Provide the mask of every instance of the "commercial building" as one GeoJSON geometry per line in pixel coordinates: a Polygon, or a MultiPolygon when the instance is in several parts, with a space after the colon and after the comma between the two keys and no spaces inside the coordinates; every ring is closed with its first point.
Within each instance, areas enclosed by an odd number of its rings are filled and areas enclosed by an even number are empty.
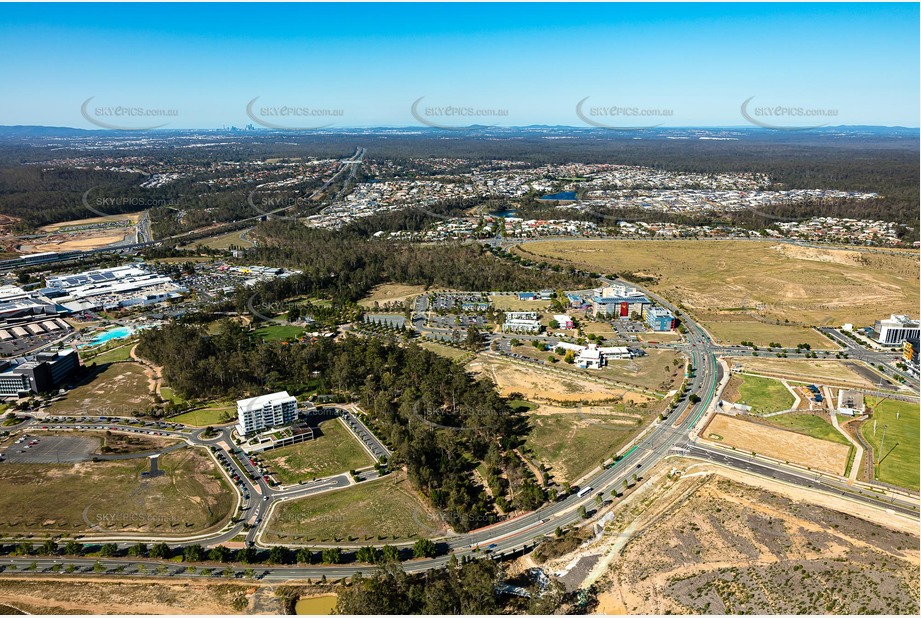
{"type": "Polygon", "coordinates": [[[72,311],[99,310],[106,310],[153,304],[181,297],[187,290],[174,282],[170,277],[149,271],[138,265],[124,265],[116,267],[92,270],[74,274],[49,277],[46,280],[46,287],[39,292],[72,311]]]}
{"type": "Polygon", "coordinates": [[[41,352],[30,357],[0,361],[0,396],[9,397],[18,397],[36,393],[50,392],[66,380],[79,366],[79,358],[77,352],[72,349],[58,351],[49,351],[41,352]]]}
{"type": "Polygon", "coordinates": [[[297,418],[297,400],[285,391],[274,393],[237,401],[238,431],[242,436],[248,436],[273,427],[288,425],[294,422],[297,418]]]}
{"type": "Polygon", "coordinates": [[[884,345],[898,345],[910,338],[914,339],[918,338],[921,324],[918,320],[912,320],[906,315],[897,315],[893,314],[890,318],[877,321],[874,326],[873,332],[877,342],[884,345]]]}
{"type": "Polygon", "coordinates": [[[646,307],[652,305],[651,301],[635,288],[618,284],[608,287],[595,289],[592,299],[593,315],[598,316],[612,316],[627,319],[634,313],[642,315],[646,307]]]}
{"type": "Polygon", "coordinates": [[[645,313],[645,322],[653,331],[660,332],[673,330],[675,326],[675,319],[672,313],[665,308],[653,306],[648,308],[645,313]]]}
{"type": "Polygon", "coordinates": [[[541,326],[538,319],[538,314],[535,312],[505,312],[502,327],[503,332],[524,333],[531,334],[540,332],[541,326]]]}
{"type": "Polygon", "coordinates": [[[605,366],[611,360],[623,360],[632,358],[633,355],[627,347],[600,347],[595,344],[583,345],[565,342],[558,342],[554,348],[574,352],[575,354],[574,364],[579,367],[585,369],[599,369],[605,366]]]}
{"type": "Polygon", "coordinates": [[[554,315],[553,318],[559,325],[559,328],[564,329],[574,329],[574,322],[571,316],[563,314],[560,315],[554,315]]]}

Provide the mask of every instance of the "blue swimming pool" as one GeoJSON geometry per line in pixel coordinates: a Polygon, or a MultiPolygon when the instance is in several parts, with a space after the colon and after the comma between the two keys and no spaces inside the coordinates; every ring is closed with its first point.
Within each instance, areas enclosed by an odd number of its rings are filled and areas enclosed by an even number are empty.
{"type": "Polygon", "coordinates": [[[104,332],[97,335],[81,347],[91,347],[100,345],[112,340],[125,338],[131,335],[135,331],[131,328],[127,327],[119,327],[104,332]]]}

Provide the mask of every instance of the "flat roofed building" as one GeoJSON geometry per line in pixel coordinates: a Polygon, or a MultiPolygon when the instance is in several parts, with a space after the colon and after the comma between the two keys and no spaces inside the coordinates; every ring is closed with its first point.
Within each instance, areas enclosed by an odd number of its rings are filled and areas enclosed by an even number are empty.
{"type": "Polygon", "coordinates": [[[921,329],[921,323],[917,320],[912,320],[906,315],[900,315],[892,314],[890,318],[877,321],[874,326],[874,332],[877,342],[884,345],[897,345],[910,338],[917,338],[921,329]]]}
{"type": "Polygon", "coordinates": [[[838,395],[838,404],[837,409],[838,413],[847,415],[856,416],[863,414],[865,410],[864,398],[863,394],[859,391],[847,389],[840,389],[838,395]]]}
{"type": "Polygon", "coordinates": [[[553,318],[559,325],[559,328],[566,329],[570,329],[574,328],[574,322],[571,316],[563,314],[559,315],[554,315],[553,318]]]}
{"type": "Polygon", "coordinates": [[[248,436],[273,427],[291,424],[297,419],[297,400],[284,391],[274,393],[237,401],[238,419],[237,429],[241,435],[248,436]]]}

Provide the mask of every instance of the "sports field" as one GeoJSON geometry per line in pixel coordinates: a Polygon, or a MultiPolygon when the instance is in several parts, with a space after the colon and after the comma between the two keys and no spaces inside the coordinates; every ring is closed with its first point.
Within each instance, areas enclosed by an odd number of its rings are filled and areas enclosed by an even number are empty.
{"type": "Polygon", "coordinates": [[[438,536],[445,531],[440,517],[431,514],[403,472],[395,472],[379,480],[367,481],[357,486],[281,503],[274,510],[266,526],[264,537],[268,542],[293,543],[325,543],[344,542],[376,544],[383,541],[406,540],[422,537],[438,536]]]}
{"type": "Polygon", "coordinates": [[[260,455],[269,470],[283,484],[294,484],[306,480],[338,474],[373,465],[374,461],[348,429],[336,418],[330,418],[322,421],[319,425],[321,435],[313,440],[267,451],[260,455]]]}
{"type": "Polygon", "coordinates": [[[885,400],[876,406],[876,399],[867,397],[866,404],[874,408],[872,417],[861,426],[861,434],[873,448],[876,462],[876,473],[880,481],[916,490],[919,490],[919,467],[921,463],[919,456],[919,404],[893,400],[885,400]],[[883,433],[885,427],[885,441],[883,444],[883,433]]]}
{"type": "Polygon", "coordinates": [[[747,314],[760,320],[780,320],[782,328],[789,322],[791,331],[801,335],[800,323],[809,325],[872,324],[879,316],[881,307],[888,313],[917,314],[917,300],[921,291],[917,253],[907,252],[903,255],[877,254],[852,250],[804,247],[782,243],[746,241],[687,241],[551,240],[527,243],[514,249],[530,257],[553,258],[604,273],[641,273],[656,280],[650,287],[675,302],[681,302],[690,309],[730,315],[747,314]]]}

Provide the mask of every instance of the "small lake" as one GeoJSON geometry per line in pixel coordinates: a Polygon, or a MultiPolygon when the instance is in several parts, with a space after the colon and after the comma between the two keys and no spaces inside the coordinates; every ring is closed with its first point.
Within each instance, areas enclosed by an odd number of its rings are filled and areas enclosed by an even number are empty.
{"type": "Polygon", "coordinates": [[[295,607],[295,613],[298,615],[330,615],[336,606],[337,600],[337,595],[332,594],[328,595],[323,595],[307,598],[302,598],[297,601],[295,607]]]}
{"type": "Polygon", "coordinates": [[[505,210],[501,210],[493,211],[489,213],[490,215],[502,218],[517,217],[517,210],[513,209],[507,209],[505,210]]]}

